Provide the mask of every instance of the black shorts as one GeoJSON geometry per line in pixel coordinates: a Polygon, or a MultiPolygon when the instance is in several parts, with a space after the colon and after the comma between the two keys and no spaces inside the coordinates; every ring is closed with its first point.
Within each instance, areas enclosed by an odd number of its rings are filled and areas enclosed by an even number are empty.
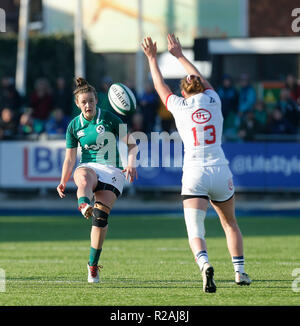
{"type": "Polygon", "coordinates": [[[94,193],[101,190],[107,190],[111,191],[118,197],[120,196],[120,192],[117,188],[110,184],[106,183],[104,183],[98,180],[98,182],[94,190],[93,191],[94,193]]]}

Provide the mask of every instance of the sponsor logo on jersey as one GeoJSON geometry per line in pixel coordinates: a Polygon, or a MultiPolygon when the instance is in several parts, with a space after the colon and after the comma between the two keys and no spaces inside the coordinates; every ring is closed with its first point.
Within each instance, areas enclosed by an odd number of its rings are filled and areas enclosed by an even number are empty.
{"type": "Polygon", "coordinates": [[[98,125],[96,128],[97,133],[101,134],[105,132],[105,127],[102,125],[98,125]]]}
{"type": "Polygon", "coordinates": [[[90,145],[86,144],[84,145],[84,149],[87,150],[98,151],[102,148],[104,147],[104,143],[100,143],[98,144],[94,144],[90,145]]]}
{"type": "Polygon", "coordinates": [[[202,108],[201,108],[197,110],[192,114],[192,119],[195,123],[202,124],[208,122],[211,118],[211,113],[208,111],[202,108]]]}

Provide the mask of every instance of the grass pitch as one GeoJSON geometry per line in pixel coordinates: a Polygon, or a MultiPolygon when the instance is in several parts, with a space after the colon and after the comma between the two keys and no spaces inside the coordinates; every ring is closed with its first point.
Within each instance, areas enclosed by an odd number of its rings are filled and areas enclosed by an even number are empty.
{"type": "Polygon", "coordinates": [[[239,224],[244,237],[246,270],[254,282],[248,287],[240,287],[234,284],[234,274],[223,231],[217,218],[207,218],[206,225],[209,258],[214,267],[217,290],[215,294],[202,293],[202,278],[188,245],[183,217],[133,216],[115,216],[110,217],[109,230],[99,263],[104,266],[101,272],[101,284],[87,284],[87,271],[86,266],[89,254],[89,242],[90,222],[85,220],[81,216],[31,217],[0,217],[0,267],[5,273],[5,291],[0,292],[0,306],[20,306],[52,305],[59,306],[79,305],[120,306],[181,306],[224,305],[228,306],[289,305],[300,305],[300,218],[283,217],[244,217],[239,219],[239,224]]]}

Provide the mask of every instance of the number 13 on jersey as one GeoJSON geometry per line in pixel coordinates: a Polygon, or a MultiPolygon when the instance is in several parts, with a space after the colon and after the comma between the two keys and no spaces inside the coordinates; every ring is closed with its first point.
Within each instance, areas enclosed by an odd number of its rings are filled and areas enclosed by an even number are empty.
{"type": "MultiPolygon", "coordinates": [[[[204,143],[208,145],[213,144],[216,142],[216,131],[214,125],[206,125],[208,126],[204,126],[203,130],[204,134],[204,143]]],[[[201,144],[199,140],[197,135],[197,131],[196,127],[194,127],[191,129],[193,134],[194,140],[194,146],[200,146],[201,144]]]]}

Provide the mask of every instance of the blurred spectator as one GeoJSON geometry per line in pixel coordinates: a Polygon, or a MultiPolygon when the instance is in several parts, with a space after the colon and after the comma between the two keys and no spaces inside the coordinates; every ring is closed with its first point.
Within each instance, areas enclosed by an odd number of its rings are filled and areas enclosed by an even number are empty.
{"type": "Polygon", "coordinates": [[[54,107],[57,107],[62,109],[64,114],[71,117],[72,111],[72,107],[73,103],[72,102],[73,96],[72,91],[66,84],[64,77],[58,77],[56,80],[56,84],[54,90],[54,107]]]}
{"type": "Polygon", "coordinates": [[[250,83],[250,82],[249,78],[247,74],[242,74],[240,80],[240,84],[241,86],[239,94],[239,102],[238,111],[241,116],[245,115],[245,113],[249,111],[253,108],[256,101],[256,92],[254,88],[250,83]]]}
{"type": "Polygon", "coordinates": [[[14,139],[16,135],[17,129],[17,125],[18,123],[16,119],[15,120],[15,115],[12,109],[11,109],[7,107],[1,111],[0,124],[0,139],[5,140],[14,139]]]}
{"type": "Polygon", "coordinates": [[[40,133],[44,131],[45,124],[51,113],[53,109],[53,98],[51,90],[50,85],[47,79],[43,78],[36,79],[34,90],[30,95],[29,101],[33,111],[32,116],[34,120],[34,128],[36,132],[40,133]]]}
{"type": "MultiPolygon", "coordinates": [[[[104,77],[101,81],[98,94],[98,105],[102,108],[106,109],[110,109],[110,105],[108,97],[108,91],[113,82],[111,78],[109,77],[104,77]]],[[[114,110],[113,112],[115,112],[114,110]]]]}
{"type": "Polygon", "coordinates": [[[292,99],[298,103],[300,106],[300,86],[296,79],[295,79],[293,75],[289,74],[290,75],[287,75],[285,83],[285,88],[286,88],[290,91],[290,95],[292,99]]]}
{"type": "Polygon", "coordinates": [[[219,94],[222,104],[222,113],[225,120],[231,111],[235,113],[237,112],[238,106],[238,101],[239,97],[238,93],[236,89],[233,85],[232,78],[228,75],[224,75],[223,78],[222,85],[217,89],[217,93],[219,94]]]}
{"type": "Polygon", "coordinates": [[[19,113],[21,108],[22,103],[22,99],[15,87],[13,79],[8,77],[3,77],[1,81],[0,92],[0,109],[2,109],[5,107],[9,107],[14,112],[16,117],[19,113]]]}
{"type": "Polygon", "coordinates": [[[18,128],[18,135],[22,137],[21,138],[25,137],[25,138],[34,134],[33,121],[31,114],[31,112],[27,111],[21,115],[18,128]]]}
{"type": "Polygon", "coordinates": [[[246,114],[245,118],[242,120],[238,134],[241,139],[245,141],[252,141],[255,139],[255,135],[260,134],[262,131],[262,127],[260,123],[256,120],[255,115],[253,111],[248,111],[246,114]]]}
{"type": "Polygon", "coordinates": [[[276,108],[272,113],[271,118],[268,124],[268,133],[273,134],[292,134],[296,133],[296,131],[292,124],[290,123],[288,119],[286,119],[280,109],[276,108]]]}
{"type": "Polygon", "coordinates": [[[154,129],[155,124],[158,111],[159,107],[159,98],[152,84],[148,82],[145,86],[145,90],[144,92],[139,99],[139,107],[141,111],[143,118],[143,127],[144,131],[146,134],[150,134],[154,129]]]}
{"type": "Polygon", "coordinates": [[[129,131],[134,132],[139,131],[143,131],[143,115],[141,113],[137,112],[132,115],[131,126],[131,130],[129,131]]]}
{"type": "Polygon", "coordinates": [[[45,130],[48,135],[53,135],[60,136],[64,137],[70,120],[64,113],[64,111],[60,108],[56,108],[51,115],[45,126],[45,130]]]}
{"type": "Polygon", "coordinates": [[[136,98],[136,100],[138,96],[137,95],[137,91],[136,91],[134,83],[133,84],[132,80],[126,80],[124,84],[125,85],[131,90],[136,98]]]}
{"type": "Polygon", "coordinates": [[[176,129],[173,116],[172,115],[166,108],[164,104],[160,101],[158,102],[160,103],[159,108],[158,115],[160,118],[161,127],[162,131],[166,131],[170,133],[171,132],[176,129]]]}
{"type": "Polygon", "coordinates": [[[224,121],[223,128],[224,131],[223,132],[224,138],[229,141],[235,141],[239,140],[238,132],[239,132],[241,120],[239,116],[240,115],[238,115],[232,111],[230,111],[227,117],[224,121]]]}
{"type": "Polygon", "coordinates": [[[261,100],[258,100],[255,105],[254,108],[254,117],[255,119],[260,125],[261,132],[264,133],[266,130],[268,119],[268,112],[267,112],[265,103],[261,100]]]}
{"type": "Polygon", "coordinates": [[[299,126],[299,117],[300,113],[299,112],[299,108],[297,104],[293,99],[290,92],[288,88],[282,88],[280,92],[280,98],[277,104],[277,108],[281,111],[284,116],[289,122],[291,124],[292,124],[293,128],[297,130],[299,126]]]}

